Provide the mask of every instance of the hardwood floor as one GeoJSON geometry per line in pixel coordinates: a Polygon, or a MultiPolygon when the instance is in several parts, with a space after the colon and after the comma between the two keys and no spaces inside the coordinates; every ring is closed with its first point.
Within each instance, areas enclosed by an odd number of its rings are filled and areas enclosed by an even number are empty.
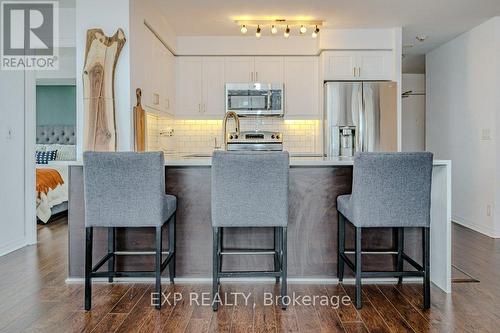
{"type": "MultiPolygon", "coordinates": [[[[453,293],[447,296],[436,288],[432,288],[432,308],[427,311],[422,310],[421,286],[416,284],[390,285],[364,285],[364,308],[358,312],[353,305],[341,305],[336,309],[319,303],[307,305],[291,305],[285,312],[276,306],[264,306],[264,292],[278,292],[274,284],[223,284],[223,292],[229,293],[234,292],[251,293],[248,306],[242,305],[242,297],[237,304],[228,304],[219,307],[219,311],[214,313],[209,306],[188,303],[190,295],[199,295],[210,292],[210,285],[164,285],[164,293],[180,293],[183,299],[174,304],[166,304],[160,312],[150,306],[150,294],[153,284],[94,284],[92,311],[86,313],[83,309],[83,286],[79,284],[64,284],[67,273],[67,225],[64,217],[47,225],[38,227],[39,243],[35,246],[27,247],[0,258],[0,332],[225,332],[497,332],[500,324],[500,240],[494,240],[457,225],[453,226],[453,264],[479,279],[479,283],[453,283],[453,293]]],[[[305,285],[289,284],[289,294],[317,296],[327,295],[332,296],[354,295],[354,287],[350,285],[305,285]]]]}

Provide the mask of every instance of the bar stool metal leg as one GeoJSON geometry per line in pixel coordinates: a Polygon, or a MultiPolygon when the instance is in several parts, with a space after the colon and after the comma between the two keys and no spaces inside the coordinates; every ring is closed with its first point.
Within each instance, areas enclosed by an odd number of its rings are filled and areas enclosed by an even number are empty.
{"type": "MultiPolygon", "coordinates": [[[[397,241],[398,245],[397,264],[397,271],[399,272],[403,271],[403,261],[404,241],[404,228],[402,227],[398,227],[397,230],[397,235],[398,239],[397,241]]],[[[398,284],[401,284],[403,280],[403,276],[399,276],[401,277],[398,277],[398,284]]]]}
{"type": "Polygon", "coordinates": [[[345,250],[345,219],[343,215],[339,213],[338,216],[339,223],[338,228],[338,243],[339,247],[338,254],[338,270],[337,274],[339,282],[343,282],[344,268],[344,261],[342,255],[344,254],[345,250]]]}
{"type": "Polygon", "coordinates": [[[213,227],[213,274],[212,297],[212,308],[215,312],[218,308],[218,303],[216,300],[218,291],[219,271],[219,248],[220,242],[219,227],[213,227]]]}
{"type": "Polygon", "coordinates": [[[169,255],[172,254],[171,259],[169,265],[169,274],[170,282],[173,284],[176,273],[175,271],[176,267],[176,230],[175,226],[176,222],[176,213],[174,213],[174,214],[171,218],[171,219],[168,223],[168,237],[169,255]]]}
{"type": "MultiPolygon", "coordinates": [[[[113,254],[110,258],[108,262],[108,272],[115,272],[115,256],[114,254],[116,250],[115,245],[115,228],[113,227],[109,227],[108,230],[108,253],[113,254]]],[[[108,278],[108,282],[113,282],[113,278],[114,277],[110,276],[108,278]]]]}
{"type": "Polygon", "coordinates": [[[282,252],[281,259],[281,303],[282,309],[286,309],[287,305],[283,302],[283,298],[287,295],[287,227],[283,227],[282,229],[281,227],[281,254],[282,252]]]}
{"type": "Polygon", "coordinates": [[[430,309],[430,227],[424,227],[422,231],[423,254],[424,282],[423,286],[424,296],[424,309],[430,309]]]}
{"type": "MultiPolygon", "coordinates": [[[[276,272],[280,271],[281,267],[280,261],[281,251],[281,244],[280,246],[281,238],[280,232],[281,228],[279,227],[275,227],[273,228],[274,232],[274,252],[275,250],[274,257],[274,268],[276,272]]],[[[280,277],[276,275],[276,283],[280,283],[280,277]]]]}
{"type": "Polygon", "coordinates": [[[162,301],[161,292],[161,274],[162,252],[162,230],[161,226],[157,226],[159,227],[156,227],[156,250],[155,259],[156,257],[155,264],[155,278],[156,282],[155,287],[155,291],[158,296],[159,300],[159,302],[156,306],[157,309],[161,309],[161,299],[162,301]]]}
{"type": "Polygon", "coordinates": [[[86,227],[86,234],[85,257],[85,310],[90,310],[91,306],[91,283],[92,263],[93,229],[92,227],[86,227]]]}
{"type": "Polygon", "coordinates": [[[362,267],[362,263],[361,256],[362,258],[361,239],[361,233],[362,227],[355,227],[355,236],[356,240],[355,249],[355,266],[356,270],[355,274],[356,294],[356,308],[361,310],[362,306],[362,290],[361,283],[362,267]]]}

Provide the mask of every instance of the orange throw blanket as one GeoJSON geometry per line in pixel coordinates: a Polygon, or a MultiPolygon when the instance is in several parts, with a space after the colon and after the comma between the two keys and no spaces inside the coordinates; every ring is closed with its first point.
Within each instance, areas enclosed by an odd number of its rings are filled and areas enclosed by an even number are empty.
{"type": "Polygon", "coordinates": [[[61,176],[57,170],[53,169],[47,169],[36,169],[36,189],[39,198],[42,192],[43,193],[47,194],[50,189],[55,189],[59,185],[65,184],[61,176]]]}

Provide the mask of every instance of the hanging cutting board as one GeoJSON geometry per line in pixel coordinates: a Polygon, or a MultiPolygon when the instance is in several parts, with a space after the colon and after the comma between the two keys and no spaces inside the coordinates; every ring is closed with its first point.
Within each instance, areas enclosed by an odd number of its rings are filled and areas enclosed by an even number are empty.
{"type": "Polygon", "coordinates": [[[136,91],[137,103],[134,109],[134,122],[135,144],[135,151],[145,151],[145,112],[141,104],[142,93],[140,88],[137,88],[136,91]]]}

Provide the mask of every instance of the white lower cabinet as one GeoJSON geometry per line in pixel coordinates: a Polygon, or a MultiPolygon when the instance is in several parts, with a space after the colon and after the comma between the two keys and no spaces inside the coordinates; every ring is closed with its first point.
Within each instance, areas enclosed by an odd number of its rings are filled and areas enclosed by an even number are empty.
{"type": "Polygon", "coordinates": [[[319,119],[320,115],[319,108],[319,87],[320,85],[319,78],[318,57],[312,56],[292,56],[288,57],[284,57],[284,85],[285,107],[285,119],[319,119]]]}

